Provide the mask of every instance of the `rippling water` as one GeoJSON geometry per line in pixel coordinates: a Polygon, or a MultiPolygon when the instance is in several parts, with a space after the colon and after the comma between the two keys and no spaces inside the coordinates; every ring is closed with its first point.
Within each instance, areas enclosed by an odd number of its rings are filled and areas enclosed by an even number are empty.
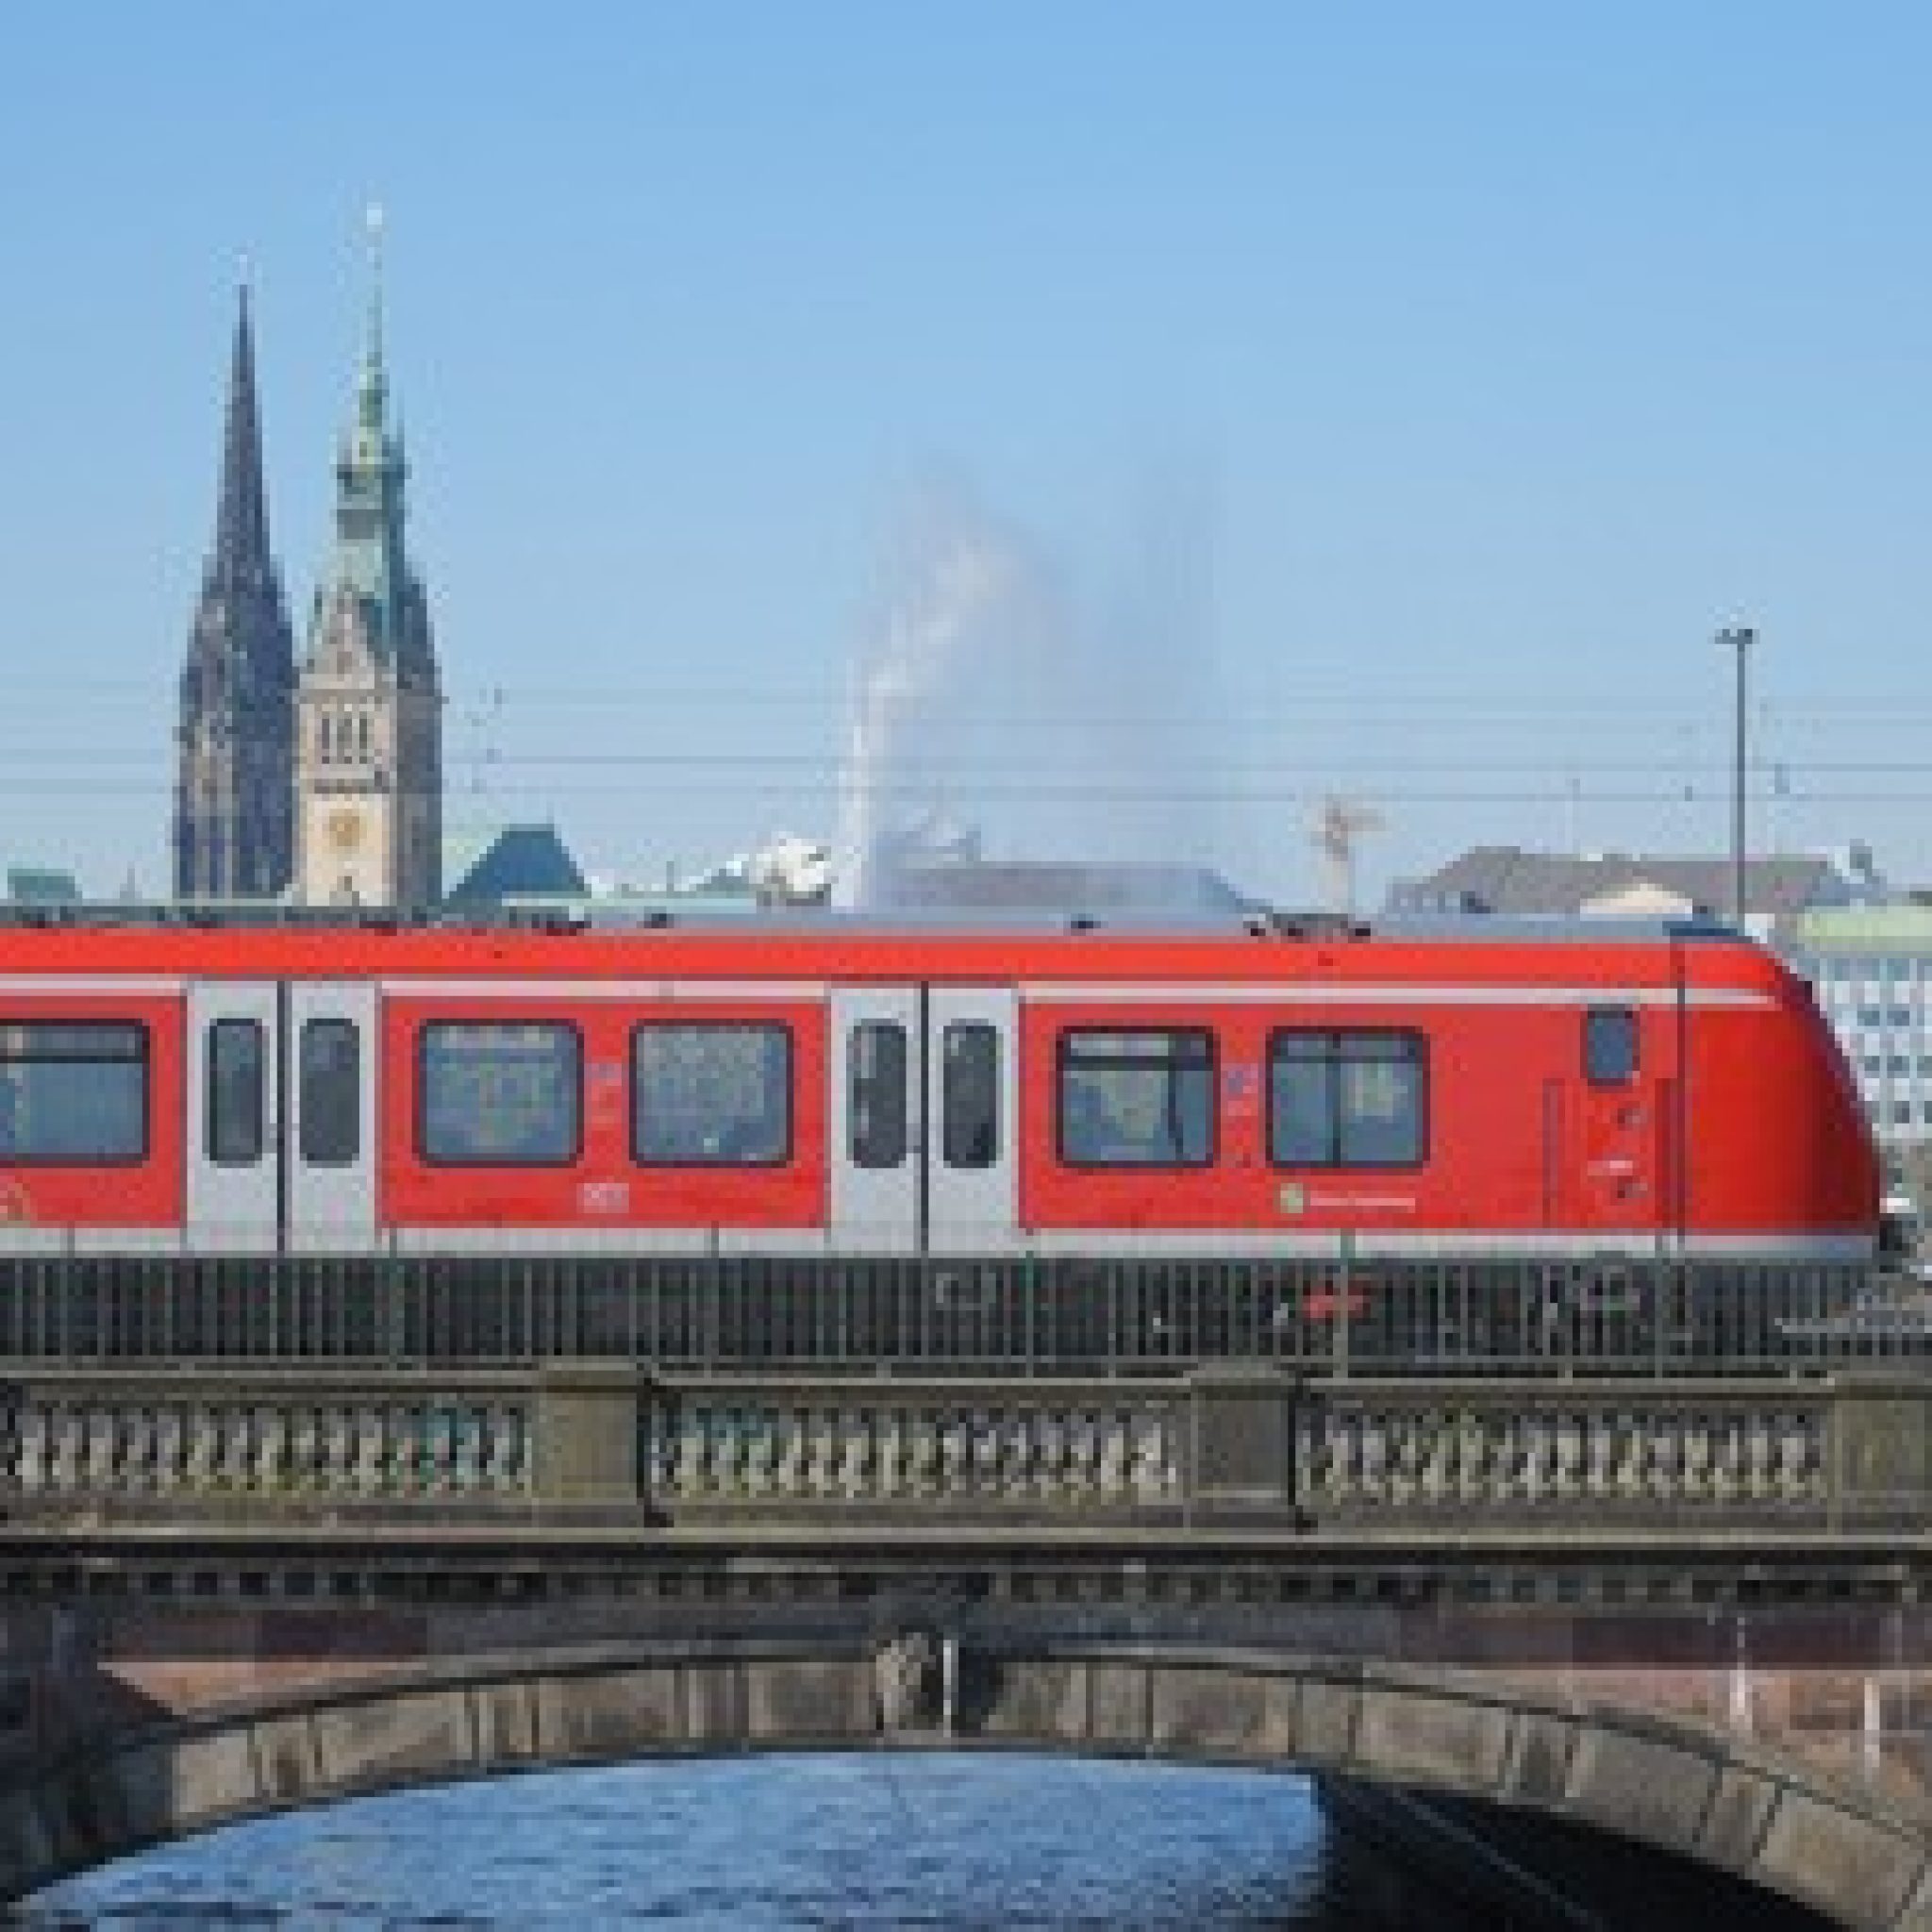
{"type": "Polygon", "coordinates": [[[275,1926],[290,1932],[613,1925],[755,1928],[843,1926],[1360,1927],[1346,1867],[1303,1778],[1050,1759],[874,1756],[651,1764],[538,1774],[358,1802],[240,1825],[107,1868],[39,1895],[11,1923],[35,1927],[275,1926]]]}

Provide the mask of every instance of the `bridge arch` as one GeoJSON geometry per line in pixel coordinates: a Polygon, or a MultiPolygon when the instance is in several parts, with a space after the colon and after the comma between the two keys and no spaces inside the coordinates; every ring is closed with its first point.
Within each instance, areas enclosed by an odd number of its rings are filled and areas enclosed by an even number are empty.
{"type": "Polygon", "coordinates": [[[275,1692],[153,1721],[14,1767],[0,1787],[0,1896],[16,1897],[94,1865],[235,1821],[344,1798],[503,1774],[673,1756],[838,1750],[1020,1750],[1337,1774],[1550,1814],[1667,1850],[1779,1891],[1859,1932],[1932,1932],[1932,1865],[1924,1825],[1792,1758],[1686,1718],[1518,1691],[1491,1675],[1234,1647],[1149,1643],[955,1643],[917,1631],[890,1640],[688,1639],[522,1651],[275,1692]]]}

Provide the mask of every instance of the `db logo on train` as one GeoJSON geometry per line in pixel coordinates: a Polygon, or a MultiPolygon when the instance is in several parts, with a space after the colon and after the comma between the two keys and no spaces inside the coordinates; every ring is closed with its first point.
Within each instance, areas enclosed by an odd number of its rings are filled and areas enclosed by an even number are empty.
{"type": "Polygon", "coordinates": [[[0,1181],[0,1225],[24,1224],[31,1220],[31,1205],[24,1189],[16,1182],[0,1181]]]}

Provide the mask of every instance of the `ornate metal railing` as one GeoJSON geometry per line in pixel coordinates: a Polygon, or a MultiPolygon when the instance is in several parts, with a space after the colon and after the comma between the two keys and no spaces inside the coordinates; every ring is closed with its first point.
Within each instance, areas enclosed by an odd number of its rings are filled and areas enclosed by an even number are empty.
{"type": "Polygon", "coordinates": [[[1022,1255],[992,1259],[850,1260],[824,1257],[413,1256],[232,1258],[46,1253],[0,1257],[0,1360],[518,1364],[555,1358],[643,1361],[670,1370],[774,1367],[1073,1373],[1177,1369],[1203,1362],[1272,1363],[1326,1376],[1477,1371],[1522,1374],[1741,1373],[1855,1361],[1932,1360],[1932,1298],[1913,1280],[1853,1267],[1613,1259],[1586,1262],[1085,1258],[1022,1255]]]}

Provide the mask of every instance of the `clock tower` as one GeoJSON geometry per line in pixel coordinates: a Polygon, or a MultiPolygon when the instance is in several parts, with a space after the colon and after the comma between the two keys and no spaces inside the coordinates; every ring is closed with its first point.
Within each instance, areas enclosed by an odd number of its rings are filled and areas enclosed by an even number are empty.
{"type": "Polygon", "coordinates": [[[382,338],[380,218],[371,210],[372,293],[367,341],[357,385],[355,414],[338,452],[335,544],[315,597],[296,699],[296,895],[306,903],[427,909],[439,901],[441,830],[441,695],[425,591],[404,547],[406,461],[401,435],[390,428],[382,338]]]}

